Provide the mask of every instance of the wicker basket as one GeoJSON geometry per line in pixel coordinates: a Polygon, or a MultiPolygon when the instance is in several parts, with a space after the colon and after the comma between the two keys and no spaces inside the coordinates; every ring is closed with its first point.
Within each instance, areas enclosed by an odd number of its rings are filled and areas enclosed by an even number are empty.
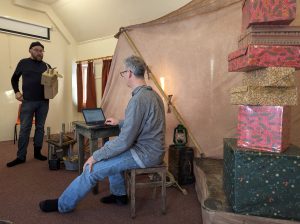
{"type": "Polygon", "coordinates": [[[74,171],[78,170],[79,168],[79,166],[78,161],[72,161],[64,160],[65,169],[67,170],[74,171]]]}

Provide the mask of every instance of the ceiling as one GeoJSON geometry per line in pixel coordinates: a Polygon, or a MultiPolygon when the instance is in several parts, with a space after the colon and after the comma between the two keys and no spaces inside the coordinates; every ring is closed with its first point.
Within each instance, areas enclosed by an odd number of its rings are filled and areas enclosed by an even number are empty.
{"type": "Polygon", "coordinates": [[[169,13],[183,6],[192,0],[33,0],[35,1],[49,5],[77,42],[82,42],[95,39],[110,37],[117,33],[120,27],[147,22],[156,19],[169,13]]]}

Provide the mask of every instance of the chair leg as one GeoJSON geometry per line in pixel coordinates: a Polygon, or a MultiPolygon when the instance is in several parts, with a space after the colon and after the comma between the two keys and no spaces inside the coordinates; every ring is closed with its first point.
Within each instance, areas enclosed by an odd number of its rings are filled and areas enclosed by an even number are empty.
{"type": "Polygon", "coordinates": [[[136,185],[135,187],[136,182],[135,177],[136,179],[136,173],[134,169],[132,171],[131,169],[131,174],[130,179],[131,177],[131,186],[130,184],[131,191],[130,189],[131,193],[130,197],[131,199],[131,218],[135,218],[135,191],[136,185]]]}
{"type": "Polygon", "coordinates": [[[96,185],[92,188],[92,192],[95,196],[96,195],[99,193],[99,185],[97,181],[96,185]]]}
{"type": "Polygon", "coordinates": [[[15,123],[14,132],[14,145],[15,143],[18,139],[17,138],[17,126],[15,123]]]}
{"type": "Polygon", "coordinates": [[[162,197],[162,213],[165,214],[166,214],[166,173],[167,172],[163,171],[161,176],[162,180],[162,191],[161,189],[162,197]]]}
{"type": "Polygon", "coordinates": [[[130,197],[130,189],[129,189],[131,185],[130,186],[130,182],[129,177],[130,179],[129,172],[131,171],[127,170],[129,171],[125,171],[125,176],[126,184],[126,188],[127,196],[130,197]]]}
{"type": "Polygon", "coordinates": [[[152,194],[152,198],[155,199],[156,197],[156,191],[157,187],[155,187],[157,186],[153,187],[152,194]]]}
{"type": "Polygon", "coordinates": [[[50,159],[50,157],[51,153],[50,155],[51,147],[50,143],[48,143],[48,162],[50,159]]]}

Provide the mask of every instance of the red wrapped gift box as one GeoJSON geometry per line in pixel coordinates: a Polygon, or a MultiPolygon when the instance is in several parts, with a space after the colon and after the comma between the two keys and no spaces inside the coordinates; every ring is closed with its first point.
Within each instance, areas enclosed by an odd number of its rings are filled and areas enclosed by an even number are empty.
{"type": "Polygon", "coordinates": [[[293,67],[299,70],[300,66],[300,46],[286,46],[264,45],[248,45],[248,47],[240,49],[236,51],[229,54],[228,59],[229,64],[228,71],[231,72],[249,71],[261,68],[270,67],[293,67]]]}
{"type": "Polygon", "coordinates": [[[289,142],[289,138],[290,118],[291,112],[290,107],[286,106],[246,106],[240,105],[238,115],[238,126],[237,130],[238,134],[238,140],[237,144],[239,147],[243,147],[255,149],[262,151],[278,152],[282,152],[288,148],[289,142]]]}
{"type": "Polygon", "coordinates": [[[242,48],[246,47],[250,44],[263,45],[288,45],[292,46],[296,45],[300,46],[300,26],[296,26],[274,25],[253,25],[248,28],[240,37],[238,43],[238,48],[242,48]]]}
{"type": "Polygon", "coordinates": [[[282,25],[287,25],[291,23],[295,19],[296,15],[296,0],[244,0],[242,12],[242,30],[246,29],[251,25],[259,24],[261,25],[265,24],[282,25]]]}

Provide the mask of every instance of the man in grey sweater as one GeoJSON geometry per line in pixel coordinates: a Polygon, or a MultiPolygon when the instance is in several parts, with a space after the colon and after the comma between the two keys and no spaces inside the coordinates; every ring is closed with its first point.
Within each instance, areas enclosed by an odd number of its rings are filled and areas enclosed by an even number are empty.
{"type": "Polygon", "coordinates": [[[109,177],[111,195],[101,199],[101,202],[108,204],[116,204],[123,205],[127,204],[127,198],[125,186],[124,171],[129,169],[149,167],[159,164],[163,161],[164,153],[165,123],[165,117],[164,106],[161,98],[151,87],[146,85],[144,75],[146,67],[144,62],[140,57],[132,56],[125,60],[125,70],[120,74],[126,83],[132,90],[132,97],[129,102],[125,112],[125,119],[120,121],[114,118],[108,118],[105,123],[113,125],[118,124],[121,130],[119,136],[113,140],[108,142],[102,147],[94,152],[92,156],[85,162],[83,169],[83,173],[72,182],[58,199],[47,200],[40,202],[39,206],[42,211],[47,212],[57,211],[61,213],[65,213],[74,210],[77,204],[96,184],[99,180],[103,180],[105,177],[109,177]]]}

